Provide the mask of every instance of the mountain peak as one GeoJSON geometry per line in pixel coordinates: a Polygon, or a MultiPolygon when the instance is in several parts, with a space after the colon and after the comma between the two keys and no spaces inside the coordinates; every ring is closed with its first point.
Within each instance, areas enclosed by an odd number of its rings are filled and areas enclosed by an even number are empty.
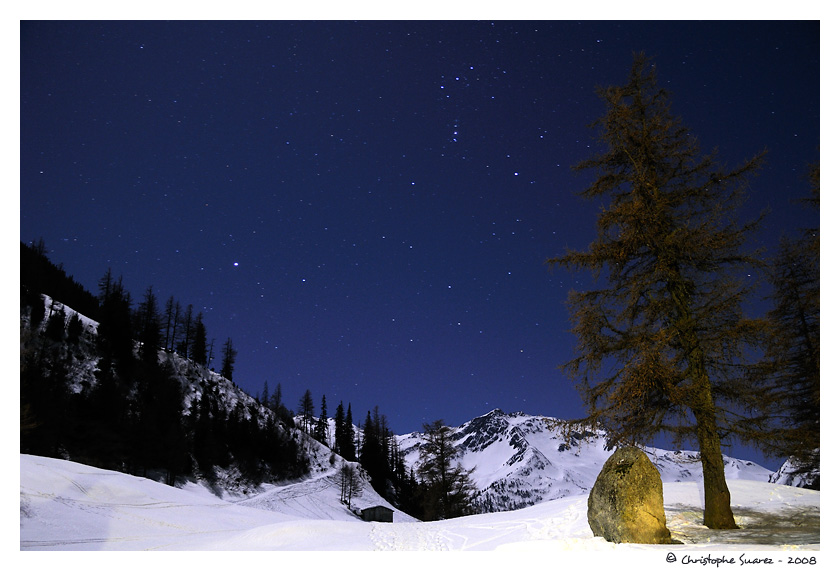
{"type": "MultiPolygon", "coordinates": [[[[472,477],[479,491],[477,503],[481,512],[505,511],[522,508],[549,500],[588,493],[601,468],[613,451],[603,433],[584,430],[573,432],[566,438],[557,428],[563,421],[519,412],[506,413],[498,407],[455,428],[452,436],[458,455],[458,461],[466,469],[475,469],[472,477]]],[[[644,450],[660,471],[664,482],[697,481],[702,480],[702,467],[692,453],[649,448],[644,450]]],[[[727,458],[727,478],[756,480],[766,482],[771,472],[763,467],[736,459],[727,458]]],[[[399,439],[409,467],[419,460],[422,441],[416,434],[399,439]]]]}

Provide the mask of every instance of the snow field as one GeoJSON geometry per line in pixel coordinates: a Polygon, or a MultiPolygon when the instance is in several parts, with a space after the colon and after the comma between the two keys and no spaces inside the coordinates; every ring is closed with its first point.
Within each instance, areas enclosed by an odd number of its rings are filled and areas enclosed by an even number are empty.
{"type": "Polygon", "coordinates": [[[239,500],[223,501],[199,485],[178,489],[141,478],[56,459],[20,455],[20,551],[53,550],[255,551],[270,550],[299,551],[471,551],[532,552],[577,551],[634,552],[638,551],[675,552],[698,549],[715,550],[819,550],[819,492],[746,480],[730,481],[736,520],[744,529],[727,532],[713,532],[702,526],[701,488],[696,482],[664,484],[666,513],[673,536],[685,544],[669,546],[614,545],[592,535],[586,519],[586,495],[550,501],[519,510],[478,515],[437,522],[418,522],[396,511],[394,524],[363,522],[338,502],[338,490],[330,472],[318,479],[270,488],[255,496],[239,500]]]}

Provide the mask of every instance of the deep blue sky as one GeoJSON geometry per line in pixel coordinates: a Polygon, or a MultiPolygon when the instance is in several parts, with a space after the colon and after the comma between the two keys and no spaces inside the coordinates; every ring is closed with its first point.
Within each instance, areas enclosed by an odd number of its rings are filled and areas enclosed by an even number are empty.
{"type": "Polygon", "coordinates": [[[220,22],[25,22],[21,24],[21,83],[20,240],[44,239],[52,259],[93,292],[109,266],[138,301],[151,284],[162,304],[170,295],[201,312],[218,351],[229,336],[238,352],[233,379],[250,393],[281,383],[285,405],[295,409],[306,388],[333,413],[338,402],[351,403],[356,421],[377,404],[395,432],[404,434],[440,417],[453,426],[495,408],[568,418],[583,414],[578,393],[555,367],[571,358],[575,345],[564,303],[578,276],[548,270],[543,261],[570,248],[585,248],[592,239],[599,206],[576,197],[590,178],[572,174],[570,166],[594,153],[592,123],[604,111],[594,87],[625,81],[633,51],[645,51],[656,63],[661,84],[673,93],[673,109],[696,134],[704,151],[718,147],[721,160],[732,166],[767,147],[767,164],[753,184],[747,215],[771,208],[758,242],[772,250],[781,235],[819,222],[791,200],[807,195],[806,166],[819,160],[819,22],[220,22]]]}

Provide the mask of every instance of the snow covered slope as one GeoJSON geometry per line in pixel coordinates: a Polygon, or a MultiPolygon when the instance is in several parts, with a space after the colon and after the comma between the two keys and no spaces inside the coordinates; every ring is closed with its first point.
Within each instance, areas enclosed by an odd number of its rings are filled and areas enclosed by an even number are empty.
{"type": "Polygon", "coordinates": [[[796,463],[793,459],[788,459],[776,472],[772,474],[769,480],[771,483],[775,483],[813,489],[819,489],[820,473],[818,472],[799,473],[798,467],[796,463]]]}
{"type": "MultiPolygon", "coordinates": [[[[458,461],[467,469],[475,468],[473,479],[480,493],[478,501],[482,512],[504,511],[521,508],[543,502],[587,493],[594,483],[601,468],[613,451],[608,448],[603,434],[573,432],[568,440],[559,433],[558,420],[521,413],[508,414],[496,409],[456,428],[453,435],[459,455],[458,461]]],[[[645,451],[659,470],[664,482],[695,482],[703,479],[698,453],[650,448],[645,451]]],[[[754,463],[725,457],[727,480],[743,479],[767,482],[772,472],[754,463]]],[[[397,438],[400,446],[406,453],[406,464],[411,467],[419,461],[422,438],[419,432],[397,438]]]]}
{"type": "MultiPolygon", "coordinates": [[[[570,550],[630,553],[657,550],[656,560],[669,552],[704,550],[819,550],[819,516],[820,492],[787,486],[743,480],[730,481],[733,509],[741,529],[717,533],[702,527],[700,487],[695,483],[666,483],[664,488],[667,525],[683,545],[656,546],[611,544],[592,535],[586,519],[586,495],[572,496],[509,512],[478,515],[437,522],[415,522],[398,515],[392,524],[363,522],[348,512],[336,509],[336,492],[330,483],[315,480],[301,486],[279,487],[245,500],[222,500],[200,486],[178,489],[145,479],[57,459],[20,455],[20,550],[284,550],[311,551],[432,550],[436,551],[489,550],[517,552],[514,562],[525,552],[570,550]]],[[[502,552],[489,561],[494,564],[505,559],[502,552]]]]}

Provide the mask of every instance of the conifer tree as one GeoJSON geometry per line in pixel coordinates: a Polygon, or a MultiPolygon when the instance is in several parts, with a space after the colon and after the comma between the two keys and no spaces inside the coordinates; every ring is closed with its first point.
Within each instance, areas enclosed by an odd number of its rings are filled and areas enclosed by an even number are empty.
{"type": "Polygon", "coordinates": [[[100,304],[105,302],[110,296],[112,292],[112,288],[114,287],[114,280],[111,268],[108,268],[103,276],[98,282],[99,290],[99,298],[100,304]]]}
{"type": "Polygon", "coordinates": [[[184,358],[192,358],[191,352],[194,333],[194,327],[193,308],[192,304],[188,304],[180,323],[180,340],[176,347],[176,351],[181,354],[184,358]]]}
{"type": "Polygon", "coordinates": [[[207,352],[207,366],[209,369],[212,365],[215,356],[214,352],[214,348],[215,340],[213,337],[210,341],[207,352]]]}
{"type": "Polygon", "coordinates": [[[257,399],[257,401],[262,405],[267,407],[269,402],[269,394],[267,381],[264,381],[263,391],[257,399]]]}
{"type": "Polygon", "coordinates": [[[387,425],[387,421],[384,415],[380,414],[378,406],[374,406],[373,416],[368,412],[362,431],[363,440],[359,454],[359,461],[371,477],[371,486],[382,494],[386,489],[386,482],[393,479],[389,464],[389,458],[388,439],[390,431],[387,425]]]}
{"type": "Polygon", "coordinates": [[[181,327],[181,321],[183,314],[180,302],[176,301],[174,307],[172,314],[172,329],[169,338],[169,344],[167,348],[170,352],[174,352],[176,349],[176,344],[178,337],[178,333],[181,327]]]}
{"type": "Polygon", "coordinates": [[[423,519],[429,521],[470,515],[474,510],[473,504],[476,490],[471,478],[474,469],[466,470],[456,461],[456,450],[452,442],[452,429],[444,424],[443,420],[438,420],[430,424],[424,424],[423,442],[420,448],[420,463],[418,467],[418,474],[423,482],[423,519]]]}
{"type": "Polygon", "coordinates": [[[311,434],[313,429],[314,407],[311,391],[307,388],[304,394],[299,401],[298,413],[302,418],[302,427],[305,432],[311,434]]]}
{"type": "Polygon", "coordinates": [[[340,469],[339,473],[340,477],[340,493],[341,491],[340,501],[350,506],[353,496],[358,495],[363,490],[361,477],[355,467],[349,464],[344,463],[340,469]]]}
{"type": "Polygon", "coordinates": [[[220,374],[227,379],[232,381],[235,360],[237,353],[233,347],[232,340],[228,337],[223,347],[222,365],[220,374]]]}
{"type": "Polygon", "coordinates": [[[172,333],[174,329],[175,309],[175,304],[174,297],[170,295],[165,305],[162,320],[164,338],[163,336],[163,345],[164,349],[169,350],[172,333]]]}
{"type": "Polygon", "coordinates": [[[77,343],[81,337],[84,330],[84,326],[77,313],[74,313],[69,320],[67,327],[67,341],[72,344],[77,343]]]}
{"type": "Polygon", "coordinates": [[[279,414],[282,403],[282,391],[280,383],[277,384],[269,399],[269,407],[275,414],[279,414]]]}
{"type": "Polygon", "coordinates": [[[349,461],[355,461],[357,457],[356,433],[353,421],[352,408],[351,403],[348,403],[347,411],[345,419],[344,438],[340,454],[343,457],[349,461]]]}
{"type": "Polygon", "coordinates": [[[315,427],[314,438],[323,444],[328,445],[328,418],[326,400],[325,395],[322,395],[322,399],[320,413],[318,420],[315,427]]]}
{"type": "Polygon", "coordinates": [[[349,461],[356,461],[355,439],[354,437],[355,431],[354,425],[353,427],[351,406],[349,404],[346,415],[344,409],[343,402],[340,402],[336,409],[335,416],[335,421],[334,450],[341,456],[349,461]]]}
{"type": "Polygon", "coordinates": [[[161,323],[159,311],[157,305],[157,298],[151,285],[145,291],[143,299],[139,304],[135,319],[136,324],[135,327],[140,336],[141,346],[140,354],[142,359],[147,362],[155,362],[157,359],[157,353],[160,347],[161,341],[161,323]]]}
{"type": "Polygon", "coordinates": [[[344,412],[343,401],[340,401],[336,409],[334,416],[335,429],[333,450],[341,456],[341,444],[344,439],[344,425],[345,421],[344,412]]]}
{"type": "Polygon", "coordinates": [[[376,489],[378,484],[377,458],[379,451],[379,446],[378,435],[376,429],[376,425],[373,421],[370,410],[368,411],[366,417],[362,430],[362,442],[359,453],[359,458],[360,462],[370,475],[373,487],[376,489]]]}
{"type": "MultiPolygon", "coordinates": [[[[775,403],[775,411],[785,422],[769,433],[776,438],[762,447],[770,454],[789,456],[796,467],[795,473],[805,474],[819,472],[820,458],[820,262],[819,228],[805,229],[799,238],[783,238],[771,269],[772,299],[773,306],[768,316],[771,326],[766,345],[765,358],[756,369],[763,379],[769,379],[768,390],[756,394],[756,399],[775,403]]],[[[811,197],[802,201],[819,212],[819,166],[813,166],[810,171],[811,197]]],[[[810,485],[818,487],[819,482],[810,485]]]]}
{"type": "Polygon", "coordinates": [[[721,436],[751,438],[756,434],[737,433],[743,426],[743,408],[754,388],[745,382],[745,350],[759,339],[760,322],[746,318],[741,306],[750,290],[742,281],[755,259],[741,249],[757,223],[740,221],[737,215],[748,177],[759,168],[760,155],[729,171],[715,162],[714,156],[701,156],[690,133],[670,111],[669,95],[657,86],[654,66],[642,55],[635,56],[627,84],[599,90],[607,111],[596,123],[605,152],[581,163],[575,169],[595,172],[594,182],[581,194],[602,204],[597,223],[597,237],[585,252],[573,251],[548,261],[551,266],[591,270],[597,279],[589,291],[569,293],[569,307],[578,341],[578,356],[564,366],[578,381],[589,415],[581,421],[607,429],[615,443],[647,443],[660,432],[671,432],[677,443],[687,438],[699,445],[704,479],[705,501],[704,524],[711,528],[728,529],[737,527],[731,510],[721,448],[721,436]]]}
{"type": "Polygon", "coordinates": [[[207,366],[208,362],[208,353],[206,328],[203,322],[203,316],[200,311],[196,318],[193,330],[192,343],[190,351],[190,356],[193,361],[202,366],[207,366]]]}
{"type": "Polygon", "coordinates": [[[114,280],[110,268],[100,282],[100,297],[101,301],[97,341],[106,353],[107,357],[113,360],[118,371],[122,374],[127,373],[133,365],[134,359],[133,345],[134,333],[132,326],[131,305],[131,298],[128,292],[123,288],[122,279],[114,280]]]}
{"type": "Polygon", "coordinates": [[[54,300],[50,309],[50,313],[45,330],[45,337],[53,341],[62,341],[66,334],[65,328],[66,318],[66,313],[63,306],[57,309],[56,308],[56,303],[54,300]]]}

